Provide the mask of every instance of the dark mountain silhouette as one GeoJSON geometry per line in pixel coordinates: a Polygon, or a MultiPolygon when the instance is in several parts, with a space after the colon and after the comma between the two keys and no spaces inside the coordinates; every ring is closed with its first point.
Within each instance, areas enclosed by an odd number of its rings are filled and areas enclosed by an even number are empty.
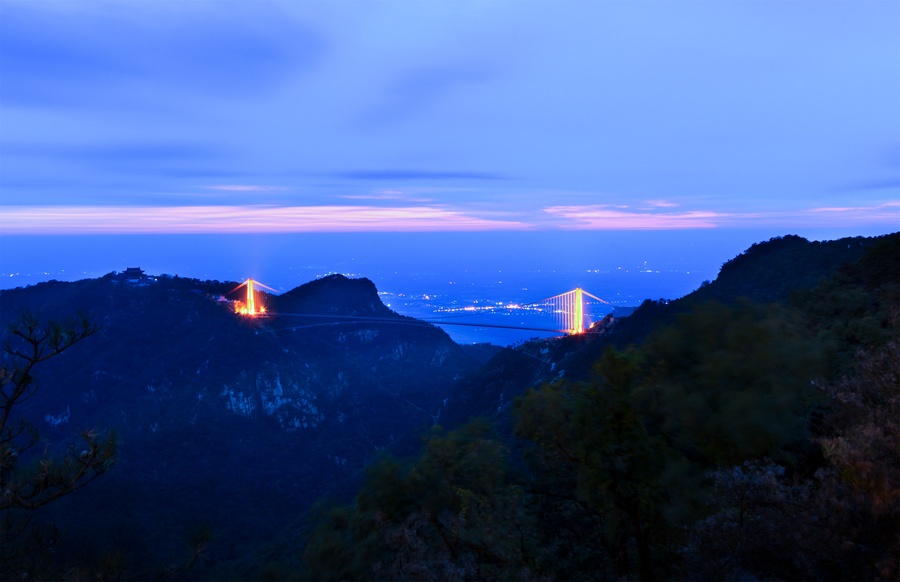
{"type": "Polygon", "coordinates": [[[270,556],[263,571],[319,579],[405,579],[692,580],[897,579],[900,544],[900,466],[898,462],[900,381],[900,233],[884,237],[816,243],[789,236],[758,244],[725,265],[716,281],[677,301],[648,301],[625,320],[605,319],[590,334],[533,342],[499,353],[479,372],[460,383],[442,412],[445,429],[434,429],[418,453],[402,460],[388,456],[373,462],[353,502],[322,513],[302,539],[303,558],[280,569],[270,556]]]}
{"type": "Polygon", "coordinates": [[[274,298],[274,302],[279,312],[286,313],[291,312],[325,314],[358,315],[402,318],[381,302],[374,283],[365,278],[349,279],[341,275],[330,275],[303,285],[274,298]]]}
{"type": "Polygon", "coordinates": [[[39,389],[35,397],[15,411],[36,423],[47,446],[58,451],[76,440],[78,430],[91,427],[118,432],[121,452],[114,472],[45,513],[46,518],[97,530],[98,536],[67,541],[74,554],[118,546],[139,561],[161,558],[182,548],[187,530],[208,523],[219,538],[219,559],[237,552],[240,539],[265,537],[301,515],[314,500],[326,493],[339,494],[377,450],[432,424],[453,383],[474,371],[479,364],[438,328],[398,315],[382,304],[371,281],[334,275],[303,285],[279,297],[263,296],[270,315],[256,319],[238,316],[223,298],[237,283],[205,282],[175,277],[150,277],[137,285],[112,274],[102,278],[71,283],[50,282],[2,292],[2,323],[9,326],[21,309],[38,310],[43,320],[59,320],[83,310],[103,329],[77,347],[34,370],[39,389]],[[377,317],[372,320],[328,318],[323,315],[377,317]]]}
{"type": "Polygon", "coordinates": [[[799,303],[805,309],[826,310],[819,317],[844,315],[857,304],[863,305],[872,300],[856,295],[834,299],[833,305],[812,294],[812,290],[836,277],[852,277],[852,285],[861,286],[900,281],[900,232],[879,237],[853,237],[830,241],[809,241],[799,236],[789,235],[754,244],[743,253],[725,263],[715,281],[709,282],[682,298],[671,300],[648,300],[626,317],[616,317],[598,322],[600,333],[531,342],[499,354],[478,373],[466,378],[448,401],[441,418],[449,427],[464,422],[472,416],[501,418],[508,413],[512,401],[531,386],[563,377],[574,379],[587,379],[594,363],[608,346],[622,347],[639,343],[654,329],[675,323],[679,316],[708,301],[732,304],[743,300],[784,305],[799,303]]]}
{"type": "Polygon", "coordinates": [[[585,379],[606,347],[639,343],[660,326],[675,325],[679,316],[710,300],[734,305],[744,298],[781,305],[801,305],[824,339],[849,351],[856,343],[873,346],[884,327],[877,302],[896,302],[879,289],[900,279],[900,234],[814,243],[792,235],[759,243],[724,265],[717,279],[679,300],[648,300],[627,317],[612,316],[598,323],[592,334],[531,342],[502,350],[490,345],[459,347],[439,328],[393,312],[381,302],[373,282],[334,275],[313,281],[279,296],[260,294],[269,314],[251,319],[236,315],[231,300],[241,299],[236,282],[203,281],[167,276],[123,277],[117,274],[71,283],[52,282],[0,292],[0,323],[7,327],[22,309],[38,310],[43,320],[60,320],[84,310],[103,330],[34,370],[39,392],[15,411],[36,424],[48,452],[64,450],[84,427],[117,432],[121,449],[115,469],[88,487],[40,511],[35,523],[57,523],[63,533],[53,552],[59,563],[97,562],[105,552],[120,551],[129,561],[129,572],[150,572],[159,562],[180,560],[192,531],[207,525],[213,533],[208,558],[222,571],[256,573],[261,555],[283,557],[300,546],[293,538],[314,502],[325,497],[347,499],[355,492],[365,467],[380,450],[401,454],[414,452],[431,425],[456,426],[477,415],[497,420],[500,433],[510,434],[510,404],[530,387],[560,378],[585,379]],[[840,323],[832,330],[825,325],[832,318],[840,323]]]}

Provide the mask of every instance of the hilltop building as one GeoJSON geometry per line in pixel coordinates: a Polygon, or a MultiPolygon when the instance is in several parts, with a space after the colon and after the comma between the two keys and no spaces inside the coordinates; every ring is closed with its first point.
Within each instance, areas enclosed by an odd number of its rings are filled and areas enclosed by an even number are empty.
{"type": "Polygon", "coordinates": [[[146,284],[147,280],[147,276],[141,268],[135,267],[130,267],[120,274],[120,279],[131,285],[139,285],[146,284]]]}

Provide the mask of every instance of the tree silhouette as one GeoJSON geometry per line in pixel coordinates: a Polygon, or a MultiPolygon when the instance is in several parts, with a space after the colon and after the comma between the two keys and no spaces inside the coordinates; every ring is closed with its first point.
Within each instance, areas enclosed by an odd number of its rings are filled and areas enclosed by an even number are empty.
{"type": "Polygon", "coordinates": [[[51,456],[45,451],[40,458],[27,454],[39,441],[39,431],[24,418],[12,419],[15,408],[33,396],[38,388],[32,375],[35,366],[59,355],[81,341],[97,333],[100,328],[83,316],[68,322],[41,322],[39,316],[24,310],[9,327],[4,347],[4,360],[0,372],[0,509],[4,514],[3,524],[8,537],[8,510],[17,509],[32,510],[52,502],[82,487],[108,470],[115,456],[117,447],[114,436],[102,437],[95,429],[82,432],[83,445],[77,447],[72,444],[65,455],[51,456]]]}

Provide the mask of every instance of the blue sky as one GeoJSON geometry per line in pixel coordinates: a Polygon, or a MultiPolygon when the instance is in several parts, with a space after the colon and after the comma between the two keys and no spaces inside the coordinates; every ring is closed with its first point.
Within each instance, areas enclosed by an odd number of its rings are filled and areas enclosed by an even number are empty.
{"type": "Polygon", "coordinates": [[[106,235],[128,246],[126,234],[156,235],[163,250],[173,234],[286,233],[407,233],[413,246],[419,233],[519,232],[644,233],[670,252],[681,252],[665,242],[672,232],[733,232],[738,251],[761,235],[795,233],[815,238],[892,233],[900,224],[900,1],[798,1],[473,1],[193,2],[0,0],[0,262],[26,261],[29,245],[9,243],[15,237],[106,235]]]}

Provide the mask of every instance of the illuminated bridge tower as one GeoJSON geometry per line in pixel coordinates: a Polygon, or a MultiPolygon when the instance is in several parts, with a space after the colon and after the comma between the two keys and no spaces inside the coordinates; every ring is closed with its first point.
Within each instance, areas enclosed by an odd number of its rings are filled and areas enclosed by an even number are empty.
{"type": "Polygon", "coordinates": [[[247,289],[247,299],[246,303],[249,316],[256,314],[256,304],[255,297],[254,280],[251,278],[247,280],[246,291],[247,289]]]}
{"type": "Polygon", "coordinates": [[[577,288],[571,291],[545,299],[532,305],[545,305],[554,313],[561,328],[571,335],[584,333],[584,321],[585,317],[584,302],[584,295],[609,306],[608,302],[580,288],[577,288]]]}
{"type": "Polygon", "coordinates": [[[257,287],[261,287],[270,291],[277,293],[276,290],[250,278],[239,285],[230,292],[233,292],[246,285],[246,303],[238,301],[235,306],[235,311],[241,315],[252,316],[264,315],[267,309],[257,299],[257,287]]]}

